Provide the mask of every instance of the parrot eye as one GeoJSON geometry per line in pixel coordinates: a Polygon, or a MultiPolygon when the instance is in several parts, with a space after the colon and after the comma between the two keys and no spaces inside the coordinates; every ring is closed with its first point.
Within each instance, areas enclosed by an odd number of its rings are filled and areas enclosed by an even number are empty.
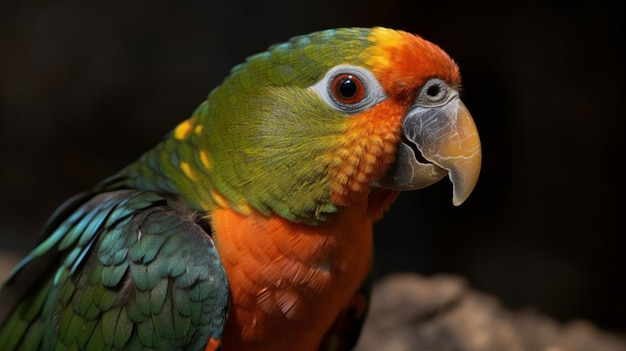
{"type": "Polygon", "coordinates": [[[440,79],[435,78],[427,81],[423,86],[417,98],[417,100],[429,105],[436,104],[447,101],[449,96],[449,90],[448,86],[444,81],[440,79]]]}
{"type": "Polygon", "coordinates": [[[309,88],[314,91],[331,107],[344,113],[352,114],[360,112],[373,106],[387,97],[384,92],[380,84],[371,72],[361,67],[346,65],[340,65],[331,68],[319,82],[309,88]]]}
{"type": "Polygon", "coordinates": [[[354,104],[360,102],[365,95],[365,89],[362,82],[359,77],[351,74],[346,74],[344,73],[334,78],[331,87],[331,92],[338,101],[344,104],[354,104]]]}

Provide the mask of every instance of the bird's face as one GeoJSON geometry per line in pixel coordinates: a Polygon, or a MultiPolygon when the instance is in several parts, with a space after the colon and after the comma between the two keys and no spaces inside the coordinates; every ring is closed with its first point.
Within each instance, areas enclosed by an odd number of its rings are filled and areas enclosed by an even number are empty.
{"type": "Polygon", "coordinates": [[[359,55],[355,55],[357,64],[340,64],[327,71],[323,78],[311,87],[328,106],[348,116],[344,142],[340,144],[350,152],[335,170],[334,199],[341,204],[349,201],[347,194],[372,186],[400,190],[414,190],[428,186],[448,175],[454,186],[453,204],[459,205],[468,197],[477,182],[481,161],[481,148],[477,129],[469,112],[459,97],[460,76],[456,64],[437,46],[411,34],[375,27],[367,38],[372,44],[359,55]]]}
{"type": "Polygon", "coordinates": [[[454,205],[463,202],[473,189],[479,174],[481,158],[480,140],[471,116],[459,98],[460,75],[456,64],[437,46],[415,35],[383,28],[355,28],[324,31],[295,38],[286,43],[273,46],[267,52],[256,55],[234,69],[230,77],[210,95],[205,117],[210,128],[204,128],[201,136],[205,151],[215,172],[209,174],[214,193],[222,194],[235,209],[253,208],[265,214],[275,213],[292,221],[321,222],[328,220],[343,207],[348,207],[376,188],[410,190],[425,187],[448,175],[454,184],[454,205]]]}

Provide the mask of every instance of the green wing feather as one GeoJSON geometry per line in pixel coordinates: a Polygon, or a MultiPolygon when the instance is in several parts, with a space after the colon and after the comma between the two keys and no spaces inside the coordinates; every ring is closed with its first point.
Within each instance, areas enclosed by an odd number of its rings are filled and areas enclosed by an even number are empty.
{"type": "Polygon", "coordinates": [[[202,350],[210,338],[220,339],[227,316],[229,295],[227,279],[205,225],[193,212],[171,199],[155,193],[135,190],[119,190],[94,195],[81,205],[77,205],[84,197],[73,200],[65,207],[70,213],[61,221],[53,219],[51,224],[58,225],[47,237],[14,271],[5,284],[2,295],[23,291],[17,304],[4,320],[0,335],[0,350],[137,350],[141,349],[182,350],[202,350]],[[33,278],[35,268],[40,268],[40,273],[33,278]]]}

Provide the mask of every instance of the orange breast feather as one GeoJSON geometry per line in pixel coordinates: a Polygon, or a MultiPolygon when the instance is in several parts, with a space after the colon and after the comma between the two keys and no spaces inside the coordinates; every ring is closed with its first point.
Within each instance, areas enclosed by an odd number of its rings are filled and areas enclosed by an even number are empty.
{"type": "Polygon", "coordinates": [[[257,213],[245,216],[228,209],[220,209],[211,214],[211,218],[215,233],[216,246],[228,276],[231,289],[231,307],[223,341],[223,350],[299,350],[303,351],[316,350],[322,337],[343,307],[347,305],[370,271],[372,248],[372,222],[395,198],[398,193],[385,191],[370,200],[366,193],[359,203],[345,209],[330,222],[317,226],[293,223],[276,216],[265,217],[257,213]]]}

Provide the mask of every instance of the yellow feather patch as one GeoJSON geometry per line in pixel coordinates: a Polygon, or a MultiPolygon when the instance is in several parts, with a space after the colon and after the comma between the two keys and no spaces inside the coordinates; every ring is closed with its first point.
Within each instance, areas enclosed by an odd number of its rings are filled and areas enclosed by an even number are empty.
{"type": "Polygon", "coordinates": [[[202,164],[206,170],[210,170],[211,166],[207,152],[204,150],[200,150],[199,153],[200,160],[202,164]]]}
{"type": "Polygon", "coordinates": [[[189,179],[194,180],[198,179],[197,178],[197,177],[193,172],[191,168],[189,163],[184,161],[181,161],[180,163],[180,167],[181,169],[189,179]]]}
{"type": "Polygon", "coordinates": [[[247,203],[242,203],[238,208],[239,212],[245,215],[250,215],[255,210],[247,203]]]}
{"type": "Polygon", "coordinates": [[[371,55],[373,50],[376,50],[376,56],[366,56],[365,51],[362,55],[366,58],[373,61],[377,65],[381,65],[388,68],[392,63],[391,58],[385,50],[388,47],[395,47],[399,44],[402,44],[403,36],[402,32],[380,27],[378,27],[373,29],[369,37],[370,40],[375,43],[384,43],[386,47],[375,46],[370,49],[367,54],[371,55]]]}
{"type": "Polygon", "coordinates": [[[185,120],[185,121],[181,123],[175,128],[174,132],[174,136],[177,140],[181,140],[185,138],[189,135],[189,133],[193,126],[190,120],[185,120]]]}
{"type": "Polygon", "coordinates": [[[210,192],[211,196],[217,205],[223,208],[230,208],[228,200],[221,194],[218,192],[212,189],[210,192]]]}

